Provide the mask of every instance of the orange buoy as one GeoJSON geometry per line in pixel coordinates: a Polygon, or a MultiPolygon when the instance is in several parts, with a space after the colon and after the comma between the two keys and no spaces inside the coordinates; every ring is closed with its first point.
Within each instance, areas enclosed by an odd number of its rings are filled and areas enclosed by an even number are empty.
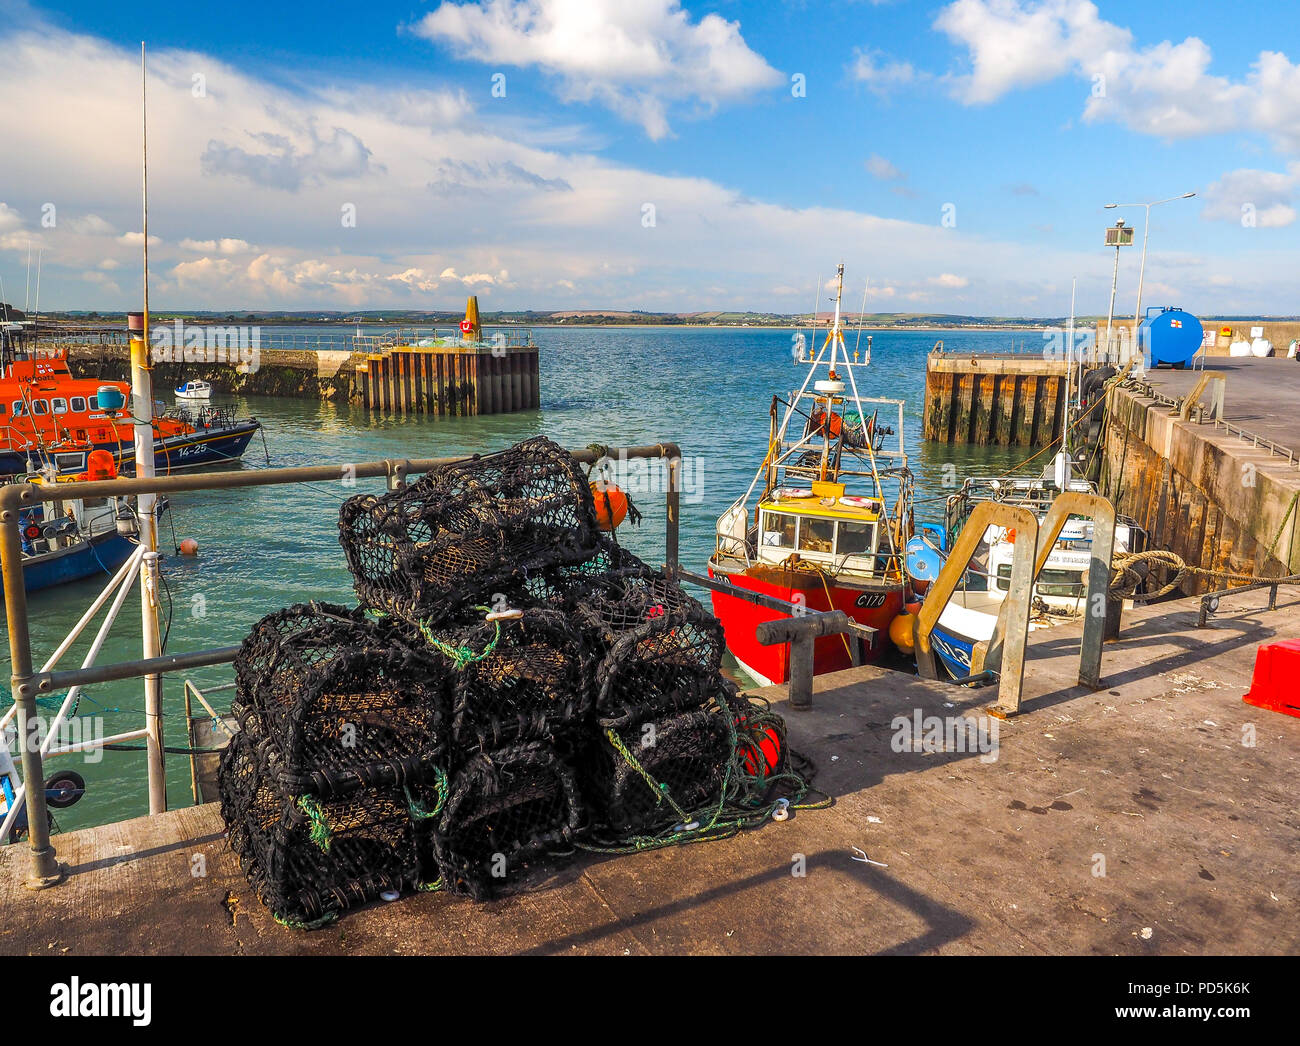
{"type": "Polygon", "coordinates": [[[905,612],[897,615],[891,620],[888,631],[890,639],[899,650],[905,653],[911,653],[914,646],[914,624],[917,617],[911,613],[905,612]]]}
{"type": "Polygon", "coordinates": [[[624,521],[628,511],[628,499],[618,486],[608,483],[592,483],[590,485],[595,505],[598,528],[603,531],[612,531],[624,521]]]}
{"type": "Polygon", "coordinates": [[[111,452],[101,449],[91,450],[88,456],[85,477],[90,480],[106,480],[116,478],[117,470],[114,458],[111,452]]]}
{"type": "Polygon", "coordinates": [[[179,550],[182,555],[191,556],[197,555],[198,551],[198,545],[196,540],[192,538],[185,538],[180,543],[179,550]]]}

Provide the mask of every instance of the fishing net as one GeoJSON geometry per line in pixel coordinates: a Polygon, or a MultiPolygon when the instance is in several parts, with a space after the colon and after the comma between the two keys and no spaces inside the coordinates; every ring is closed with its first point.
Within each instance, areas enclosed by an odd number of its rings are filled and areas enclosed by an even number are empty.
{"type": "Polygon", "coordinates": [[[268,615],[253,628],[235,662],[237,696],[232,708],[242,728],[222,758],[218,789],[232,844],[260,898],[288,925],[312,927],[390,892],[440,888],[480,899],[534,884],[549,859],[583,849],[617,853],[722,837],[773,818],[806,796],[811,769],[788,750],[783,722],[762,702],[744,699],[720,674],[724,637],[720,623],[663,571],[654,569],[598,531],[588,484],[575,460],[542,438],[441,469],[402,491],[350,499],[340,514],[340,538],[364,609],[305,603],[268,615]]]}
{"type": "Polygon", "coordinates": [[[224,752],[220,766],[221,806],[233,850],[260,900],[269,907],[279,922],[306,929],[327,923],[344,910],[373,901],[383,893],[429,887],[437,875],[432,849],[433,823],[445,796],[445,777],[436,776],[428,783],[356,790],[342,798],[317,798],[283,792],[261,768],[256,751],[260,738],[256,718],[249,719],[224,752]]]}
{"type": "Polygon", "coordinates": [[[451,719],[451,736],[459,754],[500,747],[508,742],[549,737],[584,718],[591,708],[590,663],[581,640],[562,611],[544,606],[516,606],[505,611],[505,619],[489,620],[485,616],[454,630],[424,632],[429,643],[445,658],[453,673],[451,719]]]}
{"type": "Polygon", "coordinates": [[[591,800],[594,816],[606,834],[617,838],[690,823],[689,811],[719,801],[730,756],[730,735],[724,715],[718,709],[696,709],[653,718],[612,733],[608,744],[593,746],[588,772],[584,776],[584,790],[591,800]]]}
{"type": "Polygon", "coordinates": [[[363,613],[328,604],[300,604],[267,616],[255,626],[234,661],[237,695],[233,708],[245,729],[256,719],[264,736],[262,760],[286,790],[317,795],[337,794],[365,785],[399,784],[409,779],[417,780],[445,763],[452,672],[419,640],[388,622],[369,621],[363,613]]]}
{"type": "Polygon", "coordinates": [[[659,846],[726,837],[776,816],[784,820],[784,810],[806,798],[813,766],[789,750],[783,721],[764,700],[741,697],[731,683],[719,677],[713,681],[709,701],[700,708],[653,717],[604,731],[604,745],[595,745],[584,753],[580,783],[592,809],[593,829],[579,845],[586,849],[614,852],[633,852],[659,846]]]}
{"type": "Polygon", "coordinates": [[[616,726],[668,710],[694,707],[707,700],[720,668],[725,643],[721,624],[677,583],[663,573],[639,564],[609,572],[601,583],[593,586],[576,602],[575,613],[602,657],[594,673],[596,710],[603,725],[616,726]]]}
{"type": "Polygon", "coordinates": [[[578,462],[550,440],[538,436],[502,452],[437,468],[412,485],[380,496],[360,495],[344,503],[340,516],[340,538],[361,603],[415,622],[437,622],[467,604],[483,602],[506,585],[527,578],[531,572],[558,564],[583,562],[596,551],[598,532],[590,486],[578,462]]]}
{"type": "Polygon", "coordinates": [[[477,754],[453,777],[433,845],[446,889],[481,899],[492,897],[508,885],[521,886],[535,859],[550,852],[569,852],[585,825],[585,812],[574,772],[553,746],[538,740],[494,752],[477,754]]]}

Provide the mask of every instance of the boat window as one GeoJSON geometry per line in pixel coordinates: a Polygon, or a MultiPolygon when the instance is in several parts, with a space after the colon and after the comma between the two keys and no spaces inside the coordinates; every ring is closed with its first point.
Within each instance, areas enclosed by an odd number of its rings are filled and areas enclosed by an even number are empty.
{"type": "Polygon", "coordinates": [[[26,414],[26,409],[24,403],[21,401],[13,401],[12,406],[14,416],[20,416],[26,414]]]}
{"type": "Polygon", "coordinates": [[[875,524],[852,521],[840,521],[837,551],[838,556],[869,553],[873,551],[875,524]]]}
{"type": "Polygon", "coordinates": [[[86,400],[84,397],[76,396],[71,399],[71,408],[73,412],[81,413],[85,411],[87,407],[86,400]]]}
{"type": "Polygon", "coordinates": [[[85,470],[85,454],[56,454],[55,461],[57,470],[61,473],[73,473],[85,470]]]}
{"type": "Polygon", "coordinates": [[[801,551],[832,553],[833,549],[835,521],[830,519],[823,519],[811,517],[805,517],[800,529],[798,546],[801,551]]]}
{"type": "MultiPolygon", "coordinates": [[[[1087,585],[1084,576],[1086,569],[1045,569],[1041,571],[1034,589],[1038,595],[1071,598],[1081,598],[1085,595],[1087,585]]],[[[1003,591],[1009,591],[1011,570],[1011,564],[1000,564],[997,573],[997,588],[1003,591]]]]}
{"type": "Polygon", "coordinates": [[[50,401],[53,414],[63,414],[68,412],[68,404],[66,399],[62,398],[54,398],[50,401]]]}
{"type": "Polygon", "coordinates": [[[32,407],[34,415],[44,415],[49,413],[49,406],[48,402],[42,399],[32,401],[32,407]]]}
{"type": "Polygon", "coordinates": [[[763,514],[764,523],[763,544],[769,546],[782,546],[794,549],[798,518],[790,514],[767,512],[763,514]]]}
{"type": "Polygon", "coordinates": [[[89,409],[92,411],[97,411],[100,409],[97,395],[89,397],[89,409]]]}

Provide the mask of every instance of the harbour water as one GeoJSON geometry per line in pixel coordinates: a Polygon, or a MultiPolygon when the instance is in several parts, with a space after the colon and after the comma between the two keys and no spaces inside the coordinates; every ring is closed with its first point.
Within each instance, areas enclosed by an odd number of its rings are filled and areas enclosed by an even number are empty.
{"type": "MultiPolygon", "coordinates": [[[[488,452],[540,433],[567,447],[676,441],[685,453],[681,545],[682,563],[701,570],[713,546],[713,526],[719,511],[747,489],[767,437],[767,409],[773,393],[786,397],[805,372],[793,362],[792,332],[778,328],[537,328],[542,370],[540,411],[466,418],[381,417],[347,405],[285,398],[237,398],[237,409],[264,422],[266,442],[254,441],[241,467],[308,465],[488,452]]],[[[196,493],[174,497],[161,533],[167,550],[187,536],[199,542],[198,557],[165,556],[169,652],[238,643],[262,615],[296,601],[355,602],[337,538],[338,507],[348,496],[380,485],[361,482],[351,489],[340,483],[196,493]]],[[[905,400],[907,448],[917,477],[918,517],[937,518],[936,506],[919,503],[943,494],[953,475],[1011,467],[1026,456],[1022,448],[924,446],[920,438],[926,355],[940,337],[950,351],[990,352],[1038,339],[1036,332],[956,331],[875,331],[872,365],[860,393],[905,400]]],[[[56,813],[64,831],[147,813],[144,761],[139,751],[106,751],[94,762],[67,756],[87,781],[87,794],[76,807],[56,813]]],[[[32,638],[38,666],[68,631],[104,583],[99,579],[34,594],[30,602],[32,638]]],[[[89,687],[79,707],[82,726],[106,735],[143,726],[142,699],[138,682],[89,687]]],[[[645,519],[639,530],[622,527],[619,538],[649,561],[663,560],[663,480],[652,471],[645,478],[651,490],[631,492],[645,519]]],[[[140,614],[128,604],[99,660],[103,662],[140,656],[140,614]]],[[[165,736],[168,746],[186,745],[180,676],[165,679],[165,736]]],[[[174,807],[190,803],[188,759],[173,753],[168,756],[168,799],[174,807]]],[[[191,674],[201,688],[231,681],[228,665],[191,674]]],[[[93,627],[63,662],[68,668],[85,652],[93,627]]],[[[228,708],[230,693],[213,695],[217,709],[228,708]]]]}

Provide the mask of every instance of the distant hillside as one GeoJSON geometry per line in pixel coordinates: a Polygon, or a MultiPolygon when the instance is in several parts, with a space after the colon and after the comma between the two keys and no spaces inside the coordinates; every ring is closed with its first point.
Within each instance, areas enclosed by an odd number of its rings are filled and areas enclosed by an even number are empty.
{"type": "MultiPolygon", "coordinates": [[[[833,313],[800,314],[718,311],[682,313],[656,313],[639,310],[570,309],[560,310],[481,311],[481,321],[488,325],[628,325],[755,326],[792,327],[830,324],[833,313]]],[[[263,311],[162,310],[151,313],[153,322],[168,322],[177,318],[202,323],[227,323],[273,325],[302,325],[318,323],[342,323],[439,326],[453,325],[463,318],[463,311],[371,310],[355,312],[325,310],[263,311]]],[[[845,325],[883,328],[1034,327],[1065,324],[1065,318],[989,317],[943,314],[901,313],[843,314],[845,325]]],[[[80,324],[121,323],[122,317],[86,311],[48,313],[48,320],[80,324]]]]}

